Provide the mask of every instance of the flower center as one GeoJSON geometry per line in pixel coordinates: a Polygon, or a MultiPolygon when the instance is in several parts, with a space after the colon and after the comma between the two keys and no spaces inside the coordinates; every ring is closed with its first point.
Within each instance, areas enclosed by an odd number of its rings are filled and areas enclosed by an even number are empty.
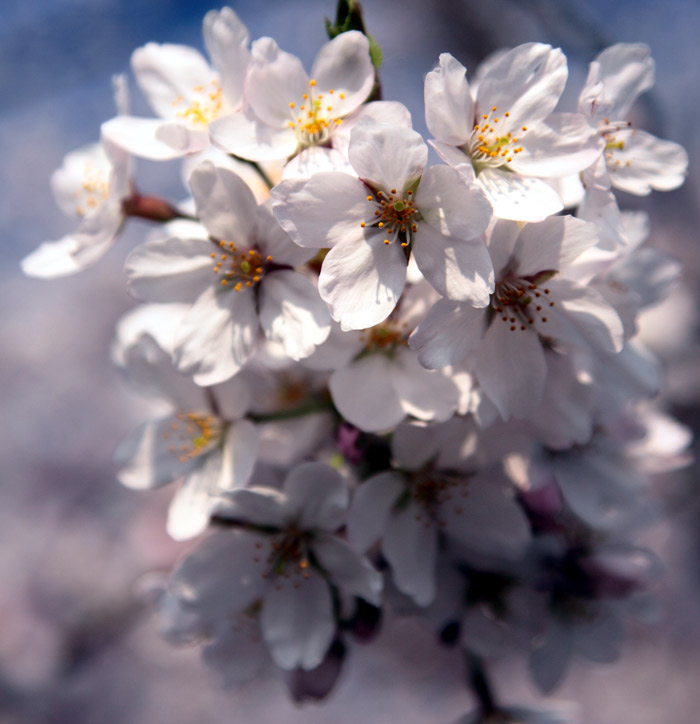
{"type": "MultiPolygon", "coordinates": [[[[378,189],[373,194],[369,194],[366,198],[368,202],[372,203],[377,207],[373,213],[375,221],[369,226],[382,229],[385,234],[384,244],[388,245],[397,238],[402,247],[406,248],[411,244],[413,236],[417,231],[418,227],[416,222],[420,220],[420,215],[414,204],[413,198],[414,194],[413,190],[409,189],[400,194],[395,189],[391,189],[390,195],[378,189]]],[[[368,225],[364,221],[359,225],[364,228],[368,225]]]]}
{"type": "MultiPolygon", "coordinates": [[[[497,106],[492,106],[489,113],[484,113],[475,119],[475,122],[470,140],[463,149],[471,156],[476,171],[503,166],[511,162],[515,155],[523,151],[523,147],[519,143],[519,137],[513,135],[515,129],[511,130],[510,115],[508,111],[498,115],[497,106]]],[[[517,132],[519,136],[528,130],[526,126],[521,126],[517,132]]]]}
{"type": "Polygon", "coordinates": [[[611,166],[630,166],[630,160],[621,161],[615,157],[615,151],[623,150],[626,143],[615,135],[618,131],[627,130],[631,127],[631,122],[626,121],[612,122],[606,117],[599,125],[598,132],[605,139],[604,156],[606,165],[611,166]]]}
{"type": "Polygon", "coordinates": [[[409,332],[406,324],[399,324],[388,320],[369,329],[362,330],[360,337],[366,352],[378,352],[391,354],[400,346],[408,346],[407,340],[409,332]]]}
{"type": "Polygon", "coordinates": [[[345,93],[338,93],[333,89],[329,89],[326,94],[315,92],[316,81],[312,78],[309,82],[309,92],[303,94],[300,102],[289,102],[291,120],[288,121],[288,126],[296,132],[300,145],[304,147],[324,144],[329,140],[333,131],[342,121],[340,114],[334,107],[338,102],[345,100],[345,93]]]}
{"type": "Polygon", "coordinates": [[[465,475],[460,476],[433,471],[428,471],[415,475],[410,491],[410,495],[415,504],[423,509],[424,513],[416,513],[416,519],[424,522],[428,528],[435,524],[443,528],[445,524],[443,516],[447,506],[453,505],[453,512],[458,515],[463,513],[463,503],[469,494],[469,478],[465,475]]]}
{"type": "Polygon", "coordinates": [[[176,455],[179,462],[184,463],[210,450],[220,441],[223,431],[223,425],[221,420],[213,415],[190,412],[186,413],[178,413],[175,420],[170,424],[170,429],[162,434],[163,439],[168,441],[168,451],[176,455]]]}
{"type": "Polygon", "coordinates": [[[221,87],[218,80],[213,79],[208,86],[200,85],[193,88],[190,103],[182,109],[186,101],[180,94],[172,102],[173,108],[178,108],[176,115],[195,127],[205,127],[219,116],[223,105],[223,96],[221,87]]]}
{"type": "MultiPolygon", "coordinates": [[[[267,541],[269,548],[265,561],[268,567],[266,571],[262,574],[264,578],[299,576],[303,579],[308,579],[310,575],[309,570],[310,564],[308,550],[309,535],[293,526],[271,536],[267,541]]],[[[258,550],[254,558],[254,562],[261,562],[265,544],[261,541],[255,545],[258,550]]],[[[301,582],[296,581],[295,586],[301,582]]]]}
{"type": "Polygon", "coordinates": [[[210,256],[215,260],[213,270],[215,274],[221,275],[220,284],[224,287],[231,285],[237,293],[245,287],[249,288],[261,281],[267,266],[272,260],[271,256],[263,256],[257,249],[239,250],[234,241],[218,241],[221,253],[212,252],[210,256]]]}
{"type": "Polygon", "coordinates": [[[98,166],[90,162],[86,162],[83,171],[83,179],[80,188],[73,192],[73,196],[76,201],[75,213],[80,216],[84,216],[94,210],[109,198],[110,189],[109,178],[111,169],[107,163],[98,166]]]}
{"type": "Polygon", "coordinates": [[[524,331],[538,319],[542,323],[547,323],[546,308],[555,306],[555,302],[549,299],[550,290],[543,285],[556,274],[557,270],[544,270],[535,275],[523,277],[517,277],[513,275],[507,275],[497,284],[494,292],[491,296],[490,305],[492,312],[510,327],[511,331],[524,331]]]}

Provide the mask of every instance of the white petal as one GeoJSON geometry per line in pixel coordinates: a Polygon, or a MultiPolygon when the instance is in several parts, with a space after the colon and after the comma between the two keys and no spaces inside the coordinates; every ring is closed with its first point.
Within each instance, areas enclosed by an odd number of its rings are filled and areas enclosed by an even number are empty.
{"type": "Polygon", "coordinates": [[[590,117],[597,123],[606,117],[613,120],[618,120],[626,117],[634,101],[654,85],[654,62],[650,55],[650,48],[644,44],[619,43],[605,49],[591,64],[587,80],[579,101],[579,110],[590,117]]]}
{"type": "Polygon", "coordinates": [[[288,524],[289,512],[289,505],[286,497],[279,489],[257,486],[246,488],[237,488],[228,492],[225,497],[216,508],[216,515],[221,518],[236,521],[242,521],[252,525],[276,528],[280,529],[288,524]]]}
{"type": "Polygon", "coordinates": [[[240,420],[230,425],[223,444],[221,472],[217,481],[219,489],[233,489],[246,485],[251,475],[256,462],[259,443],[259,432],[257,427],[252,423],[246,420],[240,420]]]}
{"type": "Polygon", "coordinates": [[[210,145],[210,140],[208,131],[188,128],[185,124],[177,121],[162,123],[155,131],[156,140],[169,146],[180,155],[189,155],[201,152],[210,145]]]}
{"type": "Polygon", "coordinates": [[[152,160],[169,160],[180,157],[182,154],[175,148],[162,141],[158,140],[157,135],[158,129],[165,124],[161,119],[142,118],[130,116],[118,116],[102,124],[101,133],[105,139],[120,148],[135,156],[152,160]]]}
{"type": "Polygon", "coordinates": [[[623,143],[624,148],[610,150],[611,156],[605,158],[612,185],[619,189],[635,195],[647,195],[653,190],[668,191],[677,188],[684,182],[688,164],[688,155],[683,147],[671,141],[659,139],[648,133],[635,129],[616,133],[614,142],[623,143]]]}
{"type": "Polygon", "coordinates": [[[192,374],[198,385],[209,385],[224,381],[235,374],[251,355],[258,328],[254,297],[253,293],[245,288],[239,293],[231,289],[218,289],[210,286],[197,300],[181,321],[177,331],[174,361],[180,371],[186,374],[192,374]]]}
{"type": "Polygon", "coordinates": [[[283,181],[271,190],[272,205],[275,216],[282,227],[299,246],[316,248],[331,247],[344,240],[361,238],[362,232],[361,222],[372,223],[377,205],[367,201],[367,189],[359,179],[345,173],[320,173],[307,180],[301,179],[283,181]]]}
{"type": "Polygon", "coordinates": [[[215,483],[220,474],[222,461],[221,454],[217,452],[209,455],[201,465],[187,476],[171,501],[169,508],[166,528],[169,535],[175,540],[180,541],[187,540],[201,534],[207,527],[210,514],[214,506],[215,483]]]}
{"type": "Polygon", "coordinates": [[[473,130],[474,118],[473,100],[466,77],[466,68],[449,53],[441,53],[438,66],[426,76],[424,91],[424,100],[426,112],[426,124],[430,132],[437,140],[453,146],[460,146],[468,141],[473,130]]]}
{"type": "Polygon", "coordinates": [[[366,559],[362,557],[340,539],[330,536],[321,536],[313,543],[313,551],[323,569],[328,572],[332,581],[346,592],[363,599],[375,605],[379,605],[383,581],[381,574],[372,567],[366,559]]]}
{"type": "Polygon", "coordinates": [[[490,295],[494,288],[494,272],[490,257],[481,238],[457,238],[442,234],[428,222],[420,222],[413,246],[413,253],[419,268],[427,280],[440,294],[454,301],[468,302],[477,307],[486,307],[489,303],[490,295]]]}
{"type": "Polygon", "coordinates": [[[318,528],[332,532],[343,524],[349,502],[349,494],[347,484],[340,474],[334,468],[322,463],[310,462],[298,465],[289,473],[284,483],[284,491],[287,496],[290,511],[297,511],[296,522],[303,531],[318,528]]]}
{"type": "Polygon", "coordinates": [[[421,179],[415,198],[416,207],[426,222],[441,233],[463,239],[471,239],[481,235],[486,229],[492,217],[491,206],[480,187],[474,183],[468,183],[459,172],[446,166],[433,166],[425,171],[421,179]]]}
{"type": "Polygon", "coordinates": [[[269,125],[260,121],[250,112],[241,111],[233,114],[224,116],[211,122],[209,126],[209,131],[213,142],[218,146],[228,152],[249,160],[262,162],[283,160],[295,153],[298,147],[298,140],[295,133],[287,126],[281,127],[269,125]]]}
{"type": "Polygon", "coordinates": [[[325,98],[330,101],[331,96],[326,93],[332,88],[337,96],[332,98],[333,116],[340,117],[349,114],[366,100],[374,84],[375,74],[369,52],[369,41],[363,33],[356,31],[349,31],[340,34],[323,46],[318,53],[312,69],[311,76],[316,82],[316,92],[324,94],[325,98]],[[341,91],[345,97],[340,99],[341,91]]]}
{"type": "Polygon", "coordinates": [[[326,306],[311,281],[300,273],[292,270],[281,270],[267,274],[261,285],[258,303],[260,324],[266,337],[272,341],[282,344],[286,354],[292,359],[297,360],[308,356],[329,336],[331,320],[326,306]]]}
{"type": "Polygon", "coordinates": [[[427,162],[428,149],[420,134],[408,128],[370,124],[360,124],[353,129],[348,152],[350,162],[360,178],[367,182],[374,188],[388,192],[394,187],[400,194],[421,175],[427,162]]]}
{"type": "Polygon", "coordinates": [[[234,241],[238,245],[247,246],[251,244],[257,216],[257,203],[249,187],[238,175],[224,168],[214,166],[211,162],[207,161],[196,167],[190,175],[189,184],[193,194],[199,218],[211,236],[218,240],[234,241]]]}
{"type": "Polygon", "coordinates": [[[404,478],[399,474],[392,471],[375,475],[359,485],[354,494],[348,516],[347,525],[348,539],[353,548],[359,552],[364,552],[383,536],[387,526],[390,513],[405,488],[404,478]]]}
{"type": "Polygon", "coordinates": [[[507,112],[511,115],[507,119],[511,127],[519,129],[521,125],[534,126],[537,121],[543,119],[553,111],[564,88],[568,74],[565,56],[560,49],[552,49],[551,46],[537,43],[528,43],[519,46],[504,54],[493,64],[480,82],[477,92],[476,113],[490,113],[492,106],[497,106],[497,113],[502,116],[507,112]]]}
{"type": "Polygon", "coordinates": [[[477,182],[481,187],[492,206],[494,216],[503,219],[508,219],[518,221],[539,221],[562,210],[563,206],[555,190],[541,179],[520,176],[504,170],[496,168],[482,170],[477,177],[477,182]]]}
{"type": "Polygon", "coordinates": [[[522,228],[513,252],[513,262],[518,273],[524,276],[535,275],[545,270],[554,270],[563,271],[586,250],[596,245],[598,241],[597,229],[595,225],[570,216],[548,218],[539,223],[526,225],[522,228]]]}
{"type": "Polygon", "coordinates": [[[371,121],[377,123],[412,128],[411,114],[403,104],[395,101],[374,101],[360,106],[354,113],[343,119],[342,123],[336,128],[332,136],[333,148],[339,150],[347,159],[350,138],[352,129],[360,122],[366,123],[371,121]]]}
{"type": "Polygon", "coordinates": [[[32,252],[21,260],[22,271],[28,276],[45,279],[69,275],[80,271],[84,268],[76,260],[73,253],[77,247],[76,241],[69,235],[59,240],[55,241],[44,242],[32,252]]]}
{"type": "Polygon", "coordinates": [[[150,241],[134,249],[127,258],[125,268],[130,292],[138,299],[159,302],[190,302],[216,281],[212,272],[212,260],[210,255],[216,248],[208,241],[200,239],[181,239],[176,237],[150,241]]]}
{"type": "Polygon", "coordinates": [[[264,37],[253,42],[251,50],[251,62],[246,79],[246,98],[252,109],[261,121],[273,127],[281,127],[286,125],[290,118],[289,102],[300,102],[304,93],[308,91],[308,78],[299,59],[292,55],[281,50],[272,38],[264,37]]]}
{"type": "Polygon", "coordinates": [[[356,174],[344,154],[334,148],[329,148],[318,146],[311,146],[301,151],[285,165],[282,179],[309,179],[317,173],[339,172],[352,175],[356,174]]]}
{"type": "Polygon", "coordinates": [[[182,45],[148,43],[133,52],[131,62],[138,85],[156,114],[163,118],[177,118],[177,110],[173,103],[179,96],[186,100],[192,96],[193,89],[202,85],[207,86],[215,76],[208,63],[199,52],[190,47],[182,45]]]}
{"type": "Polygon", "coordinates": [[[117,476],[125,486],[135,489],[149,489],[164,485],[188,473],[202,462],[201,458],[190,458],[182,462],[179,458],[179,451],[169,449],[173,444],[174,433],[171,426],[180,424],[173,415],[163,419],[146,422],[133,430],[119,445],[114,455],[114,462],[118,469],[117,476]]]}
{"type": "Polygon", "coordinates": [[[603,153],[604,141],[580,114],[555,113],[549,116],[545,123],[536,125],[525,134],[522,142],[523,152],[513,155],[513,160],[509,165],[516,173],[544,177],[560,177],[577,173],[589,167],[603,153]]]}
{"type": "Polygon", "coordinates": [[[261,618],[261,623],[264,639],[276,664],[282,669],[289,670],[300,667],[307,670],[313,669],[321,663],[332,641],[335,630],[335,623],[333,619],[331,597],[328,585],[316,572],[311,571],[308,579],[302,580],[297,589],[290,581],[278,578],[275,585],[265,596],[261,618]]]}
{"type": "Polygon", "coordinates": [[[228,105],[234,109],[241,103],[246,70],[250,59],[250,53],[248,49],[249,35],[248,31],[236,14],[230,7],[224,7],[220,11],[212,10],[205,15],[203,22],[203,34],[205,45],[214,66],[220,73],[222,91],[228,105]]]}
{"type": "Polygon", "coordinates": [[[531,652],[529,666],[535,683],[543,693],[547,694],[553,691],[561,681],[566,673],[571,659],[573,646],[573,632],[564,622],[560,623],[553,618],[545,642],[531,652]]]}
{"type": "Polygon", "coordinates": [[[412,598],[419,606],[425,606],[431,603],[435,595],[435,570],[437,550],[437,531],[424,512],[419,520],[421,509],[411,503],[391,515],[383,541],[382,550],[391,566],[394,580],[398,589],[412,598]]]}
{"type": "Polygon", "coordinates": [[[421,364],[431,369],[436,369],[461,363],[470,351],[478,345],[485,333],[487,322],[486,310],[474,308],[470,305],[462,304],[443,299],[438,301],[427,314],[425,319],[411,335],[409,341],[411,348],[418,351],[421,364]]]}
{"type": "MultiPolygon", "coordinates": [[[[548,282],[552,298],[556,300],[556,305],[560,305],[569,319],[575,324],[578,331],[593,349],[610,352],[619,352],[623,344],[623,327],[618,314],[593,287],[582,287],[571,283],[564,279],[555,278],[548,282]]],[[[544,325],[538,328],[544,335],[544,325]]]]}
{"type": "Polygon", "coordinates": [[[397,351],[393,367],[395,371],[391,381],[396,392],[399,403],[405,412],[421,420],[430,420],[443,421],[450,418],[455,411],[459,400],[459,392],[453,381],[438,371],[426,369],[420,365],[417,355],[409,349],[397,351]]]}
{"type": "Polygon", "coordinates": [[[502,417],[507,420],[511,417],[527,417],[541,400],[547,371],[543,350],[537,334],[531,329],[521,330],[518,325],[515,331],[511,331],[509,322],[504,322],[497,316],[492,322],[477,353],[476,362],[476,371],[479,383],[497,407],[502,417]]]}
{"type": "Polygon", "coordinates": [[[393,310],[403,290],[406,274],[406,259],[402,248],[398,243],[384,244],[382,230],[373,230],[358,238],[349,238],[335,245],[325,257],[319,279],[319,291],[322,298],[329,304],[332,317],[341,324],[343,330],[368,328],[384,320],[393,310]]]}
{"type": "Polygon", "coordinates": [[[390,359],[381,354],[368,354],[342,369],[336,370],[329,379],[329,387],[334,404],[343,417],[364,431],[373,432],[387,429],[395,425],[405,417],[406,413],[397,397],[392,381],[394,367],[390,359]]]}
{"type": "Polygon", "coordinates": [[[172,575],[170,586],[187,604],[189,609],[198,611],[209,620],[225,619],[242,610],[258,599],[269,584],[261,575],[265,564],[255,560],[259,555],[258,546],[261,540],[260,536],[237,530],[216,531],[204,539],[180,564],[172,575]]]}

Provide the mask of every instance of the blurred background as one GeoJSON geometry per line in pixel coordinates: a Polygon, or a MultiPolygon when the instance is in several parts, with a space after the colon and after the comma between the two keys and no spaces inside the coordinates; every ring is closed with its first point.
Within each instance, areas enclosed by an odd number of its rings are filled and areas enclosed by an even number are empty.
{"type": "MultiPolygon", "coordinates": [[[[77,276],[45,282],[22,277],[18,262],[42,241],[57,239],[75,227],[54,205],[48,181],[68,151],[97,140],[100,123],[114,115],[111,74],[128,70],[131,50],[149,41],[183,43],[202,49],[201,20],[208,9],[221,7],[206,0],[29,0],[3,4],[0,27],[0,408],[0,723],[5,724],[158,724],[282,722],[312,724],[400,721],[404,724],[448,724],[472,707],[456,652],[436,650],[430,634],[408,620],[389,625],[375,645],[356,650],[333,695],[321,706],[294,707],[280,681],[261,681],[238,692],[221,692],[199,663],[197,650],[172,649],[160,640],[152,612],[135,596],[150,571],[168,571],[187,548],[167,540],[163,522],[170,490],[139,494],[119,486],[110,460],[121,436],[146,415],[146,405],[130,392],[108,360],[115,320],[134,304],[125,291],[121,265],[128,250],[142,241],[149,226],[131,220],[123,238],[99,265],[77,276]]],[[[443,51],[450,51],[471,69],[492,50],[536,40],[562,47],[569,60],[570,77],[564,104],[574,105],[591,59],[607,45],[620,41],[649,43],[657,65],[656,87],[637,106],[639,125],[661,137],[683,143],[692,158],[689,179],[680,190],[641,199],[619,195],[622,208],[644,208],[652,217],[652,244],[676,255],[684,264],[686,288],[668,302],[645,334],[667,365],[666,407],[697,432],[700,427],[700,362],[695,321],[700,277],[698,181],[700,177],[700,82],[700,4],[695,0],[585,0],[452,0],[429,4],[420,0],[376,0],[365,4],[366,25],[384,50],[382,81],[385,98],[404,102],[412,112],[416,129],[426,134],[422,106],[423,78],[443,51]]],[[[668,572],[656,588],[662,607],[658,626],[632,628],[624,657],[612,667],[577,664],[556,696],[576,702],[586,724],[696,724],[700,705],[700,502],[693,467],[656,482],[668,516],[643,540],[661,554],[668,572]]],[[[255,38],[268,34],[309,66],[326,37],[322,18],[335,16],[334,0],[247,0],[230,3],[255,38]]],[[[141,190],[175,199],[186,196],[177,163],[162,165],[142,161],[138,168],[141,190]]],[[[494,674],[495,689],[505,703],[537,702],[522,661],[505,663],[494,674]]],[[[134,113],[149,115],[132,82],[134,113]]]]}

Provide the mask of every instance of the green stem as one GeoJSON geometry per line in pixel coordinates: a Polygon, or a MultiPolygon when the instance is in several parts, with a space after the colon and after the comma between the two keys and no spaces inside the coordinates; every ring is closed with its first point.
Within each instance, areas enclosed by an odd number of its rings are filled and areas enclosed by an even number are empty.
{"type": "Polygon", "coordinates": [[[320,412],[332,412],[334,408],[330,402],[326,401],[311,401],[296,407],[271,413],[257,414],[248,414],[248,419],[255,423],[260,424],[277,421],[292,419],[320,412]]]}
{"type": "Polygon", "coordinates": [[[239,162],[244,163],[252,167],[256,172],[264,183],[267,185],[268,189],[272,189],[275,185],[266,173],[257,162],[247,159],[241,157],[234,154],[230,154],[232,158],[239,162]]]}

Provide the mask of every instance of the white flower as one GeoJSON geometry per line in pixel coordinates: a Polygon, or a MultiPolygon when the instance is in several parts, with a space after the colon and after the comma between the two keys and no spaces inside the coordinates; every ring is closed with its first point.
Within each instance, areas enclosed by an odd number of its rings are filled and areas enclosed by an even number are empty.
{"type": "Polygon", "coordinates": [[[492,227],[488,246],[496,272],[496,286],[488,308],[480,309],[447,300],[439,300],[409,339],[411,347],[418,350],[422,364],[430,368],[438,368],[460,362],[469,355],[480,387],[493,401],[503,418],[528,416],[541,401],[547,376],[544,346],[563,345],[597,352],[620,352],[623,339],[623,328],[618,314],[596,290],[567,278],[567,268],[584,251],[598,242],[595,227],[572,217],[552,217],[542,222],[521,227],[514,222],[500,221],[492,227]]]}
{"type": "Polygon", "coordinates": [[[254,424],[242,418],[249,407],[250,397],[245,377],[238,376],[225,385],[204,390],[173,369],[167,340],[163,348],[149,330],[156,329],[166,339],[171,336],[183,309],[154,306],[137,309],[121,321],[113,353],[140,388],[157,394],[176,409],[173,413],[144,423],[133,430],[118,447],[115,456],[119,479],[126,486],[137,489],[152,489],[182,478],[182,483],[170,505],[167,528],[173,538],[181,540],[200,534],[206,527],[217,496],[220,492],[246,484],[256,460],[258,433],[254,424]]]}
{"type": "Polygon", "coordinates": [[[457,172],[442,165],[424,169],[427,159],[427,147],[418,133],[410,129],[376,124],[359,125],[352,132],[348,158],[359,178],[343,173],[320,173],[307,180],[282,181],[272,191],[274,213],[283,227],[297,244],[306,247],[332,247],[324,260],[319,280],[319,292],[343,330],[368,328],[384,320],[394,308],[404,288],[408,256],[412,253],[423,275],[438,292],[450,298],[482,306],[486,305],[493,287],[493,271],[488,254],[479,235],[486,229],[490,216],[489,204],[477,188],[465,184],[457,172]]]}
{"type": "Polygon", "coordinates": [[[683,183],[687,171],[688,157],[682,146],[673,142],[659,139],[649,133],[633,128],[626,118],[635,100],[652,87],[654,78],[654,64],[647,45],[620,43],[604,50],[591,64],[587,80],[579,100],[579,109],[605,141],[604,164],[610,184],[619,189],[637,195],[648,195],[652,189],[664,191],[675,189],[683,183]]]}
{"type": "Polygon", "coordinates": [[[285,480],[283,490],[257,487],[233,491],[216,513],[219,523],[229,522],[237,529],[218,531],[212,534],[185,560],[174,574],[171,589],[177,593],[184,608],[221,625],[247,610],[257,610],[263,638],[276,664],[283,669],[313,669],[322,662],[337,630],[330,586],[378,605],[382,582],[381,575],[334,533],[344,522],[349,498],[346,483],[335,470],[321,463],[304,463],[292,469],[285,480]]]}
{"type": "MultiPolygon", "coordinates": [[[[309,175],[313,168],[343,166],[343,156],[331,147],[347,116],[355,115],[372,90],[375,75],[369,53],[368,38],[357,30],[341,34],[324,45],[318,53],[309,78],[298,58],[281,50],[272,38],[261,38],[252,44],[251,62],[246,78],[245,98],[248,108],[212,124],[211,131],[213,141],[231,153],[256,161],[285,159],[297,155],[294,175],[309,175]]],[[[405,117],[407,111],[399,104],[386,104],[391,119],[405,117]]]]}
{"type": "Polygon", "coordinates": [[[329,335],[330,323],[327,310],[310,278],[292,268],[308,259],[310,254],[293,243],[275,221],[267,204],[258,207],[249,188],[236,174],[205,161],[192,172],[190,180],[198,215],[208,234],[207,238],[171,238],[150,241],[135,250],[127,259],[126,268],[131,292],[139,298],[151,301],[194,301],[178,328],[174,357],[179,370],[194,375],[197,384],[216,384],[236,374],[252,353],[261,328],[266,338],[282,344],[287,355],[295,360],[308,355],[329,335]]]}
{"type": "Polygon", "coordinates": [[[112,119],[101,126],[104,136],[134,155],[155,160],[166,160],[201,151],[209,145],[208,124],[217,118],[236,111],[241,106],[245,73],[250,58],[248,31],[231,8],[226,7],[219,11],[212,10],[204,17],[203,28],[204,41],[212,61],[213,67],[193,48],[181,45],[149,43],[133,52],[131,61],[133,72],[142,91],[158,118],[153,119],[123,116],[112,119]]]}
{"type": "Polygon", "coordinates": [[[580,114],[553,113],[565,85],[567,74],[566,59],[561,50],[537,43],[528,43],[500,55],[490,64],[480,80],[474,97],[467,81],[465,67],[448,53],[441,54],[437,68],[428,74],[425,83],[426,123],[435,140],[431,143],[444,160],[461,171],[469,179],[474,177],[492,204],[495,217],[522,221],[538,221],[562,209],[562,203],[553,188],[538,177],[566,177],[591,165],[600,154],[603,144],[580,114]]]}
{"type": "MultiPolygon", "coordinates": [[[[81,220],[75,231],[59,240],[44,243],[22,260],[22,269],[26,275],[42,278],[51,278],[79,272],[97,262],[111,247],[125,219],[123,203],[131,194],[130,181],[131,166],[128,154],[103,138],[101,143],[93,144],[69,153],[64,159],[62,166],[54,172],[51,178],[51,188],[59,206],[69,217],[77,217],[81,220]]],[[[117,107],[120,111],[126,106],[124,78],[118,75],[114,80],[117,107]]]]}
{"type": "Polygon", "coordinates": [[[382,554],[389,562],[396,587],[422,607],[430,604],[435,597],[439,538],[442,533],[465,554],[516,558],[523,554],[530,537],[529,525],[523,512],[514,500],[508,485],[495,473],[473,472],[474,460],[462,459],[459,467],[454,461],[448,466],[442,459],[453,443],[448,433],[451,423],[426,428],[416,424],[404,423],[397,428],[392,441],[395,470],[378,474],[361,484],[354,496],[348,521],[348,534],[352,545],[359,551],[365,551],[381,537],[382,554]]]}

